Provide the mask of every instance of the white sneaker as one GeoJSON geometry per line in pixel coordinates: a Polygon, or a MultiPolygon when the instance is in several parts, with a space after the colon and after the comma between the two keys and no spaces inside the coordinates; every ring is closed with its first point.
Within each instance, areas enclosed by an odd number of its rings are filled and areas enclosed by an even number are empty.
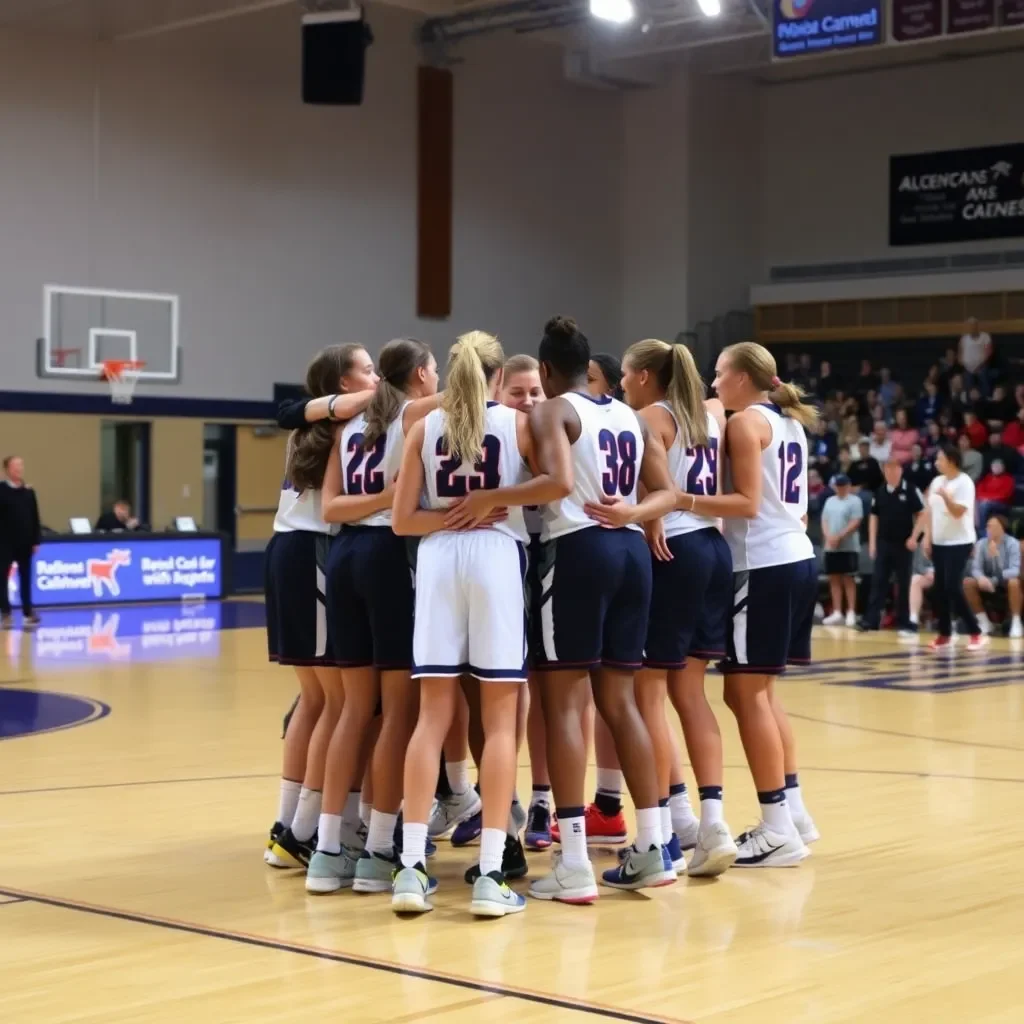
{"type": "Polygon", "coordinates": [[[764,822],[760,822],[754,829],[739,836],[737,840],[738,855],[734,866],[747,868],[788,867],[797,865],[811,853],[795,829],[791,834],[778,833],[768,827],[764,822]]]}
{"type": "Polygon", "coordinates": [[[1024,637],[1024,624],[1019,617],[1014,617],[1012,621],[1009,633],[1010,638],[1016,639],[1024,637]]]}
{"type": "Polygon", "coordinates": [[[843,625],[845,618],[841,611],[835,611],[824,618],[822,624],[826,626],[834,626],[843,625]]]}
{"type": "Polygon", "coordinates": [[[977,618],[978,624],[982,635],[987,636],[991,635],[993,631],[993,626],[990,620],[985,615],[979,615],[977,618]]]}
{"type": "Polygon", "coordinates": [[[737,860],[738,850],[727,825],[723,822],[712,822],[700,829],[692,857],[686,873],[692,877],[715,877],[727,870],[737,860]]]}
{"type": "Polygon", "coordinates": [[[845,624],[848,628],[855,628],[857,621],[856,614],[852,609],[846,613],[845,624]]]}
{"type": "Polygon", "coordinates": [[[820,834],[812,818],[806,811],[802,814],[798,815],[792,812],[792,807],[791,814],[794,825],[805,845],[809,845],[820,839],[820,834]]]}
{"type": "Polygon", "coordinates": [[[672,823],[673,831],[677,837],[682,851],[688,851],[693,849],[697,846],[700,824],[699,819],[694,815],[687,819],[675,819],[672,823]]]}
{"type": "Polygon", "coordinates": [[[435,800],[428,824],[428,838],[437,839],[447,835],[461,822],[482,810],[479,796],[473,787],[469,787],[463,794],[455,794],[443,800],[435,800]]]}
{"type": "Polygon", "coordinates": [[[588,863],[586,867],[570,868],[564,865],[561,851],[556,851],[552,858],[552,872],[536,880],[530,885],[529,894],[535,898],[574,904],[587,904],[595,901],[599,894],[592,866],[588,863]]]}

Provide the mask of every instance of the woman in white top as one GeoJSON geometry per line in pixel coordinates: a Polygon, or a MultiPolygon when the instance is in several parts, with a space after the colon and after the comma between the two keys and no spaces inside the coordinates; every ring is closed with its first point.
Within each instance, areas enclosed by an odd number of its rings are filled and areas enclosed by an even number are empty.
{"type": "Polygon", "coordinates": [[[969,476],[961,471],[961,451],[949,444],[942,446],[937,454],[935,466],[940,475],[933,480],[927,491],[926,509],[925,554],[933,560],[936,579],[930,596],[939,620],[938,633],[930,645],[931,650],[949,649],[953,614],[964,620],[969,636],[968,651],[978,651],[987,645],[988,638],[982,635],[977,620],[966,599],[963,588],[965,570],[977,539],[974,521],[975,487],[969,476]]]}
{"type": "Polygon", "coordinates": [[[326,419],[345,419],[361,412],[372,398],[377,381],[372,359],[361,345],[330,346],[314,358],[306,373],[306,388],[311,398],[306,407],[306,420],[321,420],[293,432],[288,439],[285,473],[271,539],[265,555],[265,596],[269,660],[294,667],[301,694],[286,727],[278,812],[263,858],[274,867],[292,867],[297,861],[286,852],[276,852],[275,845],[298,816],[300,832],[306,819],[315,828],[327,746],[342,705],[342,685],[329,639],[323,595],[323,572],[332,529],[324,520],[321,491],[333,440],[334,425],[326,419]]]}

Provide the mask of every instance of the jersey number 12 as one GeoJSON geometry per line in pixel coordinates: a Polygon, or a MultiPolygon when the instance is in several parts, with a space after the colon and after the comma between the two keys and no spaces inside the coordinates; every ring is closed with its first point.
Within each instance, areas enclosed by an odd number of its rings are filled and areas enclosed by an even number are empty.
{"type": "Polygon", "coordinates": [[[778,448],[778,456],[780,467],[779,489],[781,498],[784,503],[791,504],[798,504],[802,495],[799,481],[803,468],[803,454],[801,446],[798,442],[781,442],[778,448]]]}

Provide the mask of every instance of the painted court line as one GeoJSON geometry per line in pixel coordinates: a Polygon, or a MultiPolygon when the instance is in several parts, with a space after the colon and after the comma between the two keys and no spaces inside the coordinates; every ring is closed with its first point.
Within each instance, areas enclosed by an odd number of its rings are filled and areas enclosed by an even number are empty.
{"type": "Polygon", "coordinates": [[[410,967],[395,963],[298,943],[288,943],[262,936],[220,929],[158,916],[138,913],[77,901],[60,899],[31,892],[0,888],[0,898],[22,901],[195,935],[304,956],[460,988],[475,992],[514,999],[539,1005],[635,1024],[693,1024],[682,1019],[645,1015],[601,1004],[551,995],[517,987],[492,983],[439,971],[410,967]]]}
{"type": "Polygon", "coordinates": [[[1024,748],[1008,745],[923,735],[894,730],[884,729],[820,718],[813,716],[789,711],[789,717],[818,724],[881,735],[961,746],[999,750],[1020,753],[1024,753],[1024,748]]]}

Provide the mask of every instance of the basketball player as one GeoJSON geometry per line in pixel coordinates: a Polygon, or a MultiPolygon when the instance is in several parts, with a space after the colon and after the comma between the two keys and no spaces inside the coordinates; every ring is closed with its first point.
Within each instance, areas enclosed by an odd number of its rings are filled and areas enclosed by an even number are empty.
{"type": "MultiPolygon", "coordinates": [[[[665,714],[667,692],[680,716],[687,748],[700,792],[701,821],[688,874],[700,876],[721,875],[735,860],[738,852],[722,814],[723,754],[719,726],[703,691],[707,661],[724,657],[727,627],[732,601],[733,568],[730,550],[714,518],[679,509],[689,503],[684,497],[667,516],[646,525],[653,556],[653,587],[643,669],[636,678],[637,702],[651,735],[659,776],[663,839],[675,864],[678,847],[669,806],[672,745],[665,714]]],[[[726,419],[720,400],[704,401],[705,387],[688,348],[647,339],[632,345],[624,355],[622,384],[627,401],[667,449],[669,470],[680,495],[716,495],[720,488],[720,452],[726,419]]]]}
{"type": "Polygon", "coordinates": [[[587,904],[599,895],[587,853],[583,798],[586,757],[580,718],[592,685],[595,704],[609,726],[637,811],[638,837],[622,865],[603,874],[608,886],[631,889],[674,882],[675,872],[664,868],[657,781],[649,735],[634,700],[634,672],[640,667],[650,602],[651,560],[639,523],[671,511],[675,499],[662,447],[627,406],[609,397],[595,398],[585,390],[591,350],[585,336],[571,319],[555,318],[547,323],[539,352],[541,382],[548,400],[531,411],[531,425],[540,469],[571,480],[572,491],[543,510],[543,540],[551,542],[541,571],[545,595],[541,613],[543,692],[549,763],[561,835],[561,851],[554,856],[552,872],[530,886],[534,897],[587,904]],[[641,480],[648,493],[639,503],[636,494],[641,480]]]}
{"type": "Polygon", "coordinates": [[[324,482],[324,519],[344,524],[328,557],[326,588],[332,644],[342,671],[346,702],[331,739],[316,852],[307,869],[306,888],[311,893],[331,892],[350,885],[362,892],[388,891],[395,864],[394,837],[402,796],[401,772],[404,752],[415,723],[416,694],[411,683],[413,591],[406,544],[391,531],[391,503],[405,436],[414,423],[438,404],[436,362],[427,345],[409,338],[386,344],[379,357],[380,381],[367,411],[348,422],[335,439],[334,456],[324,482]],[[351,855],[357,837],[342,827],[345,804],[358,805],[359,756],[379,702],[383,724],[372,755],[373,803],[365,848],[357,861],[351,855]]]}
{"type": "Polygon", "coordinates": [[[733,555],[734,593],[727,657],[721,666],[726,674],[725,701],[735,715],[761,807],[762,822],[738,839],[737,867],[793,866],[810,854],[806,845],[819,837],[813,822],[804,807],[797,777],[795,746],[789,722],[775,693],[774,680],[791,663],[808,664],[817,584],[817,566],[806,530],[807,493],[807,447],[804,427],[814,424],[818,411],[802,402],[802,390],[778,379],[775,361],[767,348],[745,341],[725,348],[717,360],[714,387],[726,409],[733,412],[725,434],[730,493],[716,496],[685,493],[679,501],[683,512],[724,519],[724,532],[733,555]]]}
{"type": "MultiPolygon", "coordinates": [[[[264,858],[272,867],[304,867],[306,862],[286,852],[275,852],[275,845],[292,824],[302,832],[316,809],[322,785],[327,746],[343,701],[342,686],[327,632],[322,580],[330,537],[335,530],[323,520],[321,488],[332,444],[333,424],[324,422],[295,431],[289,438],[284,480],[271,539],[266,552],[265,591],[269,654],[271,661],[293,666],[300,685],[300,698],[287,724],[277,820],[271,829],[264,858]]],[[[326,348],[311,362],[305,377],[316,419],[344,419],[363,411],[372,397],[378,379],[367,351],[357,344],[326,348]]]]}
{"type": "Polygon", "coordinates": [[[523,578],[527,535],[521,506],[554,500],[569,491],[569,482],[547,474],[531,479],[525,460],[531,457],[531,437],[525,415],[498,404],[504,357],[496,337],[476,330],[461,337],[451,349],[443,405],[412,430],[400,471],[394,508],[394,530],[401,535],[423,537],[417,556],[414,677],[421,682],[419,719],[406,755],[402,869],[394,878],[392,905],[396,912],[424,912],[433,909],[427,897],[437,886],[426,874],[424,851],[433,786],[432,772],[454,713],[460,675],[466,673],[478,680],[484,743],[480,765],[483,826],[480,839],[480,873],[473,885],[471,913],[494,918],[523,911],[526,901],[509,888],[501,869],[516,772],[516,707],[521,686],[526,680],[523,578]]]}

